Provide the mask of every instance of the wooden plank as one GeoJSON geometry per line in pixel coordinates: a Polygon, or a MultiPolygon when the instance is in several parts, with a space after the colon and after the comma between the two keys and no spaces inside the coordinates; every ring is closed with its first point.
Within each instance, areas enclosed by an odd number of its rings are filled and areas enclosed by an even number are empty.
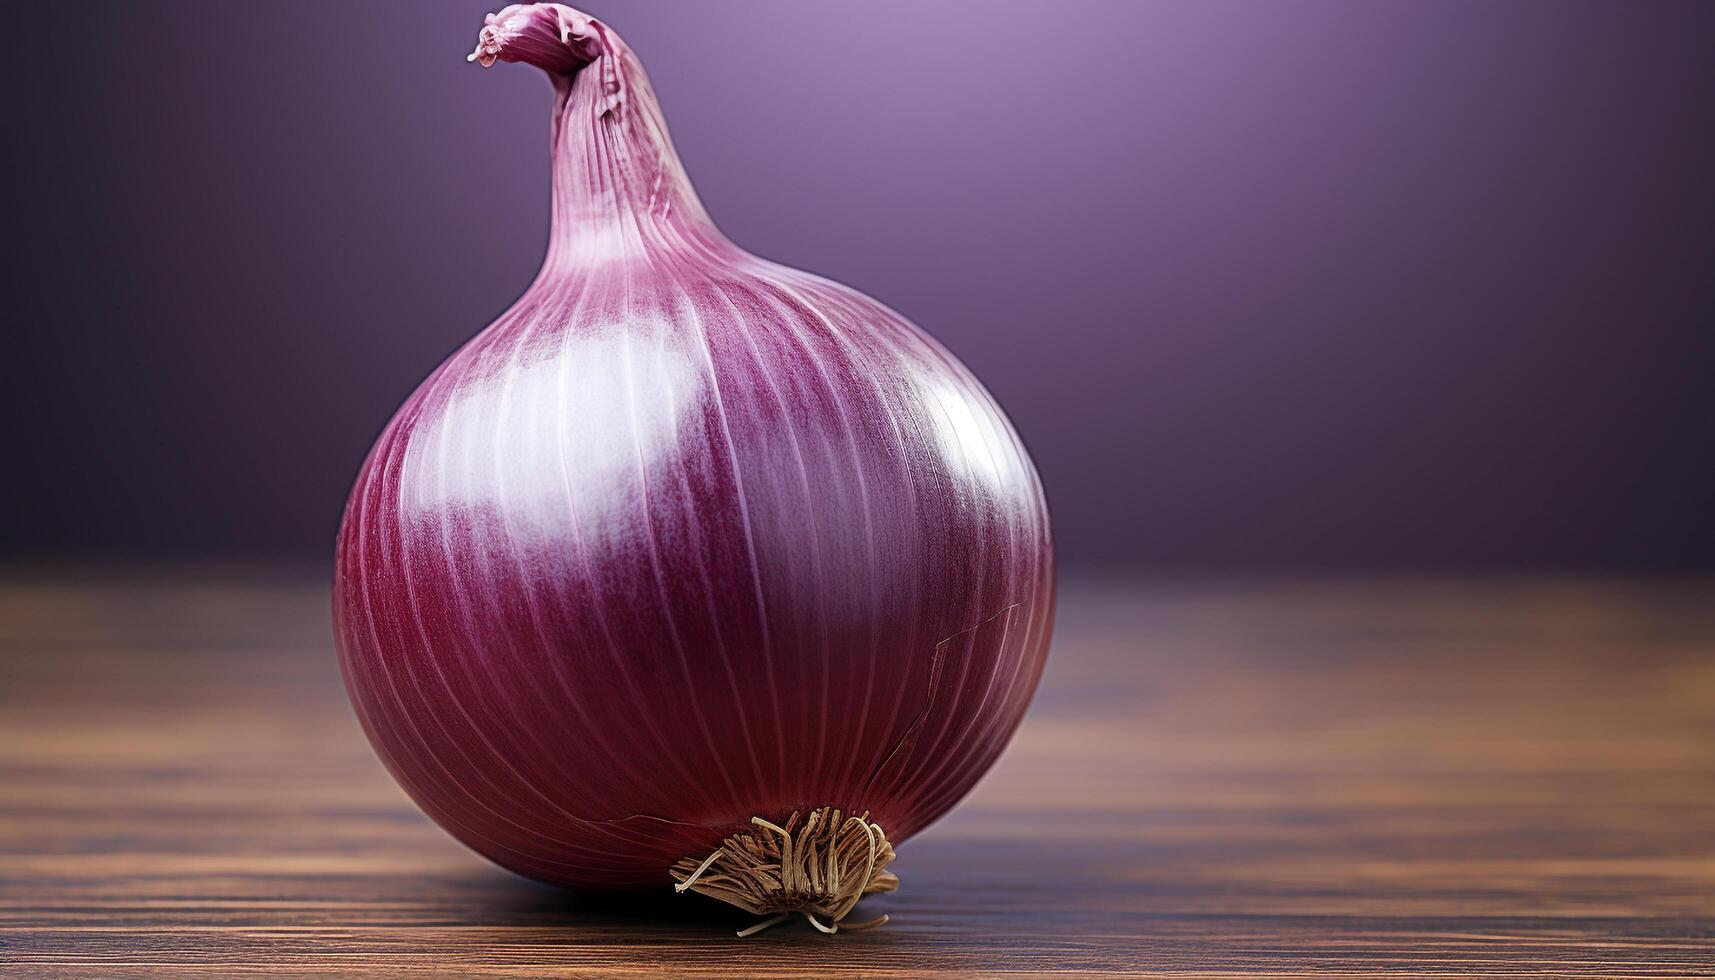
{"type": "Polygon", "coordinates": [[[954,815],[900,849],[901,892],[865,902],[895,918],[883,931],[830,938],[796,928],[738,941],[730,929],[745,920],[694,896],[624,901],[559,893],[510,877],[464,851],[420,816],[375,762],[346,705],[333,658],[322,586],[251,573],[212,577],[114,575],[15,577],[0,584],[0,969],[37,975],[453,973],[465,975],[906,976],[1251,976],[1549,974],[1596,976],[1709,976],[1715,972],[1715,594],[1711,582],[1408,582],[1170,586],[1090,580],[1067,585],[1051,670],[1026,726],[1000,766],[954,815]]]}

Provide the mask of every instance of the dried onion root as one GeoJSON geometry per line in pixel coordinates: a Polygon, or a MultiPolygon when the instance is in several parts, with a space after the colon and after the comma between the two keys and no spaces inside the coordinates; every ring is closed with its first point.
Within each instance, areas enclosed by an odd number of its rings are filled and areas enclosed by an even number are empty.
{"type": "Polygon", "coordinates": [[[895,855],[881,827],[869,820],[869,813],[843,818],[837,808],[821,807],[801,821],[801,812],[794,811],[783,827],[757,816],[750,821],[766,833],[736,833],[703,859],[684,857],[671,870],[677,892],[694,891],[768,918],[737,933],[741,937],[750,936],[799,914],[823,934],[866,930],[887,923],[888,915],[855,924],[844,921],[864,895],[896,891],[899,879],[885,868],[895,855]]]}

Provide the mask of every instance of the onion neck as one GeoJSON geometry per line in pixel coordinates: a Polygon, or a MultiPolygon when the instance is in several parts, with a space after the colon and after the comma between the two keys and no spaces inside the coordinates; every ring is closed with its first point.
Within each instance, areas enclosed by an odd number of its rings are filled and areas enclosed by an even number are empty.
{"type": "Polygon", "coordinates": [[[553,198],[550,240],[542,276],[573,273],[601,266],[655,261],[674,255],[722,255],[732,248],[713,225],[697,197],[670,140],[656,97],[642,68],[629,46],[604,24],[567,6],[548,3],[511,6],[489,16],[470,59],[488,66],[497,60],[532,64],[548,73],[556,91],[551,143],[553,198]]]}

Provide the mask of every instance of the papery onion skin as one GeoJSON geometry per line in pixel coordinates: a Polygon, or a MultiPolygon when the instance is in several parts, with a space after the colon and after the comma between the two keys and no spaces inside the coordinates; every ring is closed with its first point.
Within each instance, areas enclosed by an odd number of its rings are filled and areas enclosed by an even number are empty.
{"type": "Polygon", "coordinates": [[[663,887],[674,860],[705,853],[750,821],[828,805],[870,814],[894,842],[905,841],[960,800],[993,763],[1018,725],[1042,672],[1053,615],[1054,561],[1042,486],[1015,432],[986,391],[949,353],[894,312],[842,285],[745,254],[714,230],[672,150],[651,89],[629,48],[598,20],[546,3],[492,14],[475,58],[536,63],[555,81],[553,234],[542,272],[516,304],[447,361],[404,403],[373,447],[348,502],[337,545],[333,616],[344,675],[360,721],[383,761],[414,800],[452,835],[505,868],[542,881],[584,888],[663,887]]]}

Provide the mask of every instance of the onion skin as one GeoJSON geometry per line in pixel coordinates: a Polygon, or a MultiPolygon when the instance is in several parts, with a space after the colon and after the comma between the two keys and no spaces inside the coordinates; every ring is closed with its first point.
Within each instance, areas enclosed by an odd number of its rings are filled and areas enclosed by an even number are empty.
{"type": "Polygon", "coordinates": [[[517,303],[448,360],[397,410],[358,475],[337,540],[333,617],[343,673],[361,723],[386,766],[415,801],[450,834],[501,866],[543,882],[583,888],[664,887],[676,859],[705,854],[751,821],[829,805],[870,814],[899,843],[950,809],[993,764],[1019,723],[1043,669],[1053,614],[1054,560],[1042,487],[1018,437],[988,393],[949,353],[891,310],[842,285],[745,254],[716,231],[690,188],[636,57],[603,23],[546,3],[492,14],[474,59],[531,62],[555,82],[553,233],[542,272],[517,303]]]}

